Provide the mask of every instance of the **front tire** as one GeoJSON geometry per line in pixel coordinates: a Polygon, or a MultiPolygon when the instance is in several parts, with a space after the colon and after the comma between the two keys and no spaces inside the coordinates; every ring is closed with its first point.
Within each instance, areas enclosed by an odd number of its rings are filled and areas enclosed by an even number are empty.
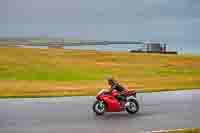
{"type": "Polygon", "coordinates": [[[128,102],[129,102],[129,106],[127,108],[126,106],[126,111],[130,114],[134,114],[138,112],[139,110],[139,104],[137,100],[135,99],[129,99],[128,102]]]}
{"type": "Polygon", "coordinates": [[[93,105],[93,111],[98,115],[103,115],[104,114],[106,110],[106,106],[104,102],[100,101],[95,101],[93,105]]]}

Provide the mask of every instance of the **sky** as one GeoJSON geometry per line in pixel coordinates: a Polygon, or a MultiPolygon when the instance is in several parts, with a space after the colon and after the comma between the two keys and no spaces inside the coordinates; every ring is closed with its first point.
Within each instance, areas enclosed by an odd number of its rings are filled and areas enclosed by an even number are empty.
{"type": "Polygon", "coordinates": [[[200,48],[199,44],[200,40],[200,0],[0,0],[0,37],[14,37],[18,36],[21,37],[42,36],[63,37],[75,39],[94,40],[131,41],[153,41],[157,42],[159,41],[169,43],[174,50],[186,51],[184,52],[200,53],[200,48]]]}

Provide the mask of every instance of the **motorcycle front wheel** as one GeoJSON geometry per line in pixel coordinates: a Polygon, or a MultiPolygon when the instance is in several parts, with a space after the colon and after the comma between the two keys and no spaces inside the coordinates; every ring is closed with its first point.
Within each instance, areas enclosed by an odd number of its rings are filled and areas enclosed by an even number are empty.
{"type": "Polygon", "coordinates": [[[106,106],[104,102],[100,101],[95,101],[93,105],[93,111],[98,115],[103,115],[104,114],[106,110],[106,106]]]}

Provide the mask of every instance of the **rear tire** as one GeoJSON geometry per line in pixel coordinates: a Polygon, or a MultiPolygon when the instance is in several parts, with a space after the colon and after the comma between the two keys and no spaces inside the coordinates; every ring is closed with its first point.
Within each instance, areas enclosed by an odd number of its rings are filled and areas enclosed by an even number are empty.
{"type": "Polygon", "coordinates": [[[106,109],[106,104],[104,103],[100,103],[100,101],[95,101],[93,105],[93,111],[98,115],[103,115],[105,113],[106,109]],[[101,109],[100,106],[99,108],[100,104],[102,104],[102,105],[101,109]]]}
{"type": "Polygon", "coordinates": [[[135,99],[129,99],[128,102],[130,103],[128,107],[126,107],[126,111],[130,114],[134,114],[138,112],[139,110],[139,104],[137,100],[135,99]]]}

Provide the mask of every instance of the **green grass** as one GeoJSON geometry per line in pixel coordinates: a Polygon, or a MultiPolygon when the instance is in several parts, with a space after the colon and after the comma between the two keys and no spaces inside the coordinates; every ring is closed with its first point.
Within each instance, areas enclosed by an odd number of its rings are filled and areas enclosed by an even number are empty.
{"type": "MultiPolygon", "coordinates": [[[[95,80],[101,78],[102,78],[105,76],[106,70],[100,69],[101,70],[97,69],[83,66],[79,65],[80,69],[79,69],[76,67],[70,65],[66,65],[65,67],[46,65],[34,65],[30,66],[26,65],[25,67],[21,66],[13,68],[5,67],[1,67],[0,70],[0,80],[44,80],[63,81],[83,80],[95,80]]],[[[106,72],[109,73],[109,71],[106,72]]]]}
{"type": "Polygon", "coordinates": [[[137,54],[121,52],[106,52],[88,51],[74,50],[52,49],[7,48],[0,48],[0,97],[6,97],[53,96],[60,96],[83,95],[95,95],[99,88],[104,88],[108,87],[105,78],[111,75],[120,81],[125,86],[131,88],[142,89],[148,92],[154,91],[177,90],[200,88],[200,56],[194,55],[171,55],[149,54],[137,54]]]}
{"type": "Polygon", "coordinates": [[[196,128],[198,129],[190,129],[178,130],[176,131],[177,130],[166,132],[159,132],[162,133],[200,133],[200,128],[196,128]]]}
{"type": "MultiPolygon", "coordinates": [[[[46,53],[46,55],[33,55],[39,53],[35,53],[32,55],[28,53],[17,53],[16,55],[12,54],[9,58],[9,54],[5,53],[5,55],[1,56],[0,59],[0,80],[48,80],[61,81],[82,80],[96,80],[105,76],[105,74],[111,73],[110,71],[102,68],[95,68],[94,65],[90,64],[82,64],[80,59],[79,58],[80,62],[75,60],[76,61],[73,61],[73,57],[70,57],[70,62],[68,62],[68,59],[63,56],[59,56],[47,55],[50,53],[46,53]]],[[[31,51],[28,48],[27,51],[31,51]]]]}

